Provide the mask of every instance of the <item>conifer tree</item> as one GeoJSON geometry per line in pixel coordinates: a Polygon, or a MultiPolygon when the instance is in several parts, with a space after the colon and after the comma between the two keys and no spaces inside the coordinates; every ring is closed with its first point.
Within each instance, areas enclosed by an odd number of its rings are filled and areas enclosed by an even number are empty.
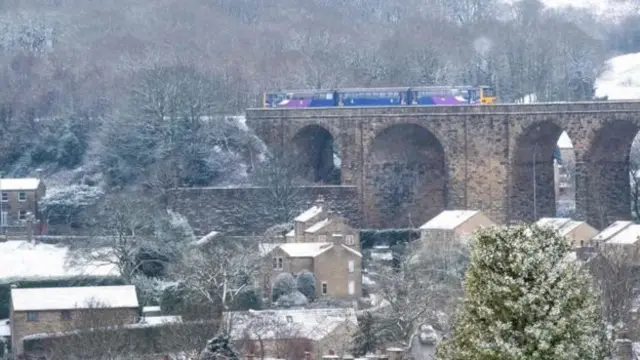
{"type": "Polygon", "coordinates": [[[437,358],[441,360],[457,360],[494,359],[505,360],[552,359],[577,360],[604,359],[609,353],[609,345],[605,326],[601,316],[598,299],[593,289],[590,277],[579,265],[566,258],[569,248],[568,241],[551,230],[522,226],[505,229],[486,229],[476,234],[470,264],[465,279],[465,298],[462,306],[456,315],[451,336],[438,347],[437,358]]]}

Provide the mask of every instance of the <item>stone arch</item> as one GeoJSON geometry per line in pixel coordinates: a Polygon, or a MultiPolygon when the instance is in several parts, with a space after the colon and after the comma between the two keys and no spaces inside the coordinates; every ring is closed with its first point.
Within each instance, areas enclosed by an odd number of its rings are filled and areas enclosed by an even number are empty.
{"type": "Polygon", "coordinates": [[[575,153],[571,143],[571,148],[562,151],[558,144],[564,129],[554,121],[547,120],[534,123],[524,128],[515,141],[511,163],[511,167],[509,187],[509,202],[508,221],[513,222],[533,222],[543,217],[562,216],[571,216],[575,207],[575,153]],[[562,166],[573,168],[565,171],[562,166]],[[559,198],[570,203],[559,202],[559,198]],[[570,194],[564,194],[565,190],[570,194]]]}
{"type": "Polygon", "coordinates": [[[620,120],[603,123],[595,132],[584,154],[579,175],[583,177],[580,182],[579,194],[582,198],[579,204],[582,208],[581,212],[589,223],[598,228],[603,228],[617,220],[631,219],[631,209],[629,161],[629,155],[633,141],[639,129],[637,122],[620,120]]]}
{"type": "Polygon", "coordinates": [[[336,185],[341,183],[341,160],[337,144],[335,143],[335,139],[331,132],[324,127],[316,124],[312,124],[303,127],[297,131],[292,140],[293,154],[297,162],[297,169],[301,177],[308,181],[316,183],[332,184],[336,185]]]}
{"type": "Polygon", "coordinates": [[[430,219],[446,208],[448,182],[445,151],[441,142],[428,128],[415,124],[394,124],[377,133],[371,144],[367,155],[364,181],[365,193],[364,203],[370,213],[370,222],[384,228],[417,227],[430,219]]]}

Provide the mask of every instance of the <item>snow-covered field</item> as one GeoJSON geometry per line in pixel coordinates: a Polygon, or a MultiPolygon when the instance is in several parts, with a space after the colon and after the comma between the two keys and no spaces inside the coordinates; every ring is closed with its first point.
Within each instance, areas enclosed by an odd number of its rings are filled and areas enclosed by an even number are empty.
{"type": "Polygon", "coordinates": [[[0,282],[6,282],[14,280],[63,278],[82,275],[87,276],[118,276],[118,270],[113,264],[90,264],[79,267],[69,267],[66,262],[68,252],[68,248],[64,246],[45,244],[32,244],[25,241],[8,241],[6,242],[0,242],[0,282]]]}
{"type": "Polygon", "coordinates": [[[596,96],[607,96],[611,100],[621,100],[640,99],[640,53],[632,53],[614,57],[606,62],[607,69],[596,81],[596,96]]]}
{"type": "MultiPolygon", "coordinates": [[[[573,7],[574,8],[587,10],[601,19],[605,19],[615,21],[634,12],[640,12],[640,3],[636,0],[542,0],[542,3],[549,8],[555,8],[553,9],[573,7]]],[[[506,3],[514,3],[520,0],[502,0],[506,3]]]]}

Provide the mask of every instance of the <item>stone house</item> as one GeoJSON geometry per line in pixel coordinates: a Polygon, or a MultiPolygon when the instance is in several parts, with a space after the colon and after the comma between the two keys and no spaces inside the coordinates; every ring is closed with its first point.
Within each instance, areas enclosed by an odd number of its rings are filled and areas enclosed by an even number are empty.
{"type": "Polygon", "coordinates": [[[620,263],[624,263],[634,267],[640,266],[640,224],[635,224],[629,221],[616,221],[593,238],[592,242],[597,247],[604,256],[613,257],[620,263]]]}
{"type": "Polygon", "coordinates": [[[10,324],[13,354],[18,355],[23,353],[23,339],[28,336],[37,334],[60,333],[80,329],[133,324],[137,322],[138,304],[135,286],[101,286],[57,288],[11,288],[10,324]]]}
{"type": "Polygon", "coordinates": [[[583,221],[576,221],[569,218],[541,218],[536,222],[536,226],[549,228],[555,231],[561,236],[565,237],[573,248],[585,246],[598,234],[598,230],[587,223],[583,221]]]}
{"type": "Polygon", "coordinates": [[[353,337],[358,327],[356,312],[354,308],[327,308],[323,309],[295,309],[231,312],[225,313],[225,318],[230,326],[230,334],[240,352],[246,354],[253,354],[255,358],[302,359],[305,352],[311,353],[313,359],[320,359],[322,355],[327,353],[344,354],[350,350],[353,337]]]}
{"type": "Polygon", "coordinates": [[[294,228],[286,236],[286,243],[277,243],[261,244],[261,253],[264,258],[264,276],[262,286],[266,297],[271,293],[272,285],[277,275],[283,272],[288,272],[295,275],[303,271],[308,271],[313,273],[316,279],[316,293],[317,297],[326,296],[337,298],[356,299],[361,295],[362,274],[361,273],[362,255],[360,251],[360,241],[359,230],[350,226],[347,220],[327,208],[323,201],[319,199],[308,209],[294,219],[294,228]]]}
{"type": "Polygon", "coordinates": [[[361,296],[362,275],[361,270],[362,254],[350,247],[339,243],[325,242],[323,243],[301,243],[263,244],[264,268],[263,288],[265,297],[271,294],[272,286],[277,276],[281,273],[287,272],[295,275],[304,271],[312,272],[316,280],[316,297],[326,296],[335,298],[356,299],[361,296]]]}
{"type": "Polygon", "coordinates": [[[0,224],[4,227],[24,226],[26,222],[29,213],[33,214],[36,220],[40,220],[41,216],[39,207],[39,203],[46,193],[46,188],[44,182],[38,178],[4,178],[0,180],[0,192],[1,196],[0,203],[0,224]]]}
{"type": "Polygon", "coordinates": [[[424,224],[419,228],[422,241],[433,241],[437,240],[446,241],[450,241],[454,239],[464,239],[470,236],[477,230],[481,228],[494,226],[497,224],[480,211],[474,210],[445,210],[424,224]]]}

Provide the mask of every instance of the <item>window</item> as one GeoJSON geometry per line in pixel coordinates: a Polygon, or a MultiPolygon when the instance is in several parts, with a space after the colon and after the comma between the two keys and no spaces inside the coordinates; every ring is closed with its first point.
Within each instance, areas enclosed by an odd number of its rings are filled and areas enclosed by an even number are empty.
{"type": "Polygon", "coordinates": [[[26,220],[27,216],[26,217],[27,213],[26,210],[20,210],[19,215],[19,220],[23,221],[26,220]]]}
{"type": "Polygon", "coordinates": [[[24,192],[19,192],[19,198],[18,196],[19,201],[26,201],[27,199],[27,194],[24,192]]]}
{"type": "Polygon", "coordinates": [[[355,245],[355,236],[353,235],[346,235],[345,241],[346,245],[355,245]]]}
{"type": "Polygon", "coordinates": [[[354,295],[355,293],[355,283],[352,279],[348,284],[348,294],[350,295],[354,295]]]}
{"type": "Polygon", "coordinates": [[[3,226],[7,226],[8,224],[8,213],[7,211],[4,211],[0,212],[0,225],[3,226]]]}
{"type": "Polygon", "coordinates": [[[273,260],[273,268],[276,269],[282,269],[283,267],[283,261],[282,257],[274,257],[273,260]]]}
{"type": "Polygon", "coordinates": [[[328,287],[326,282],[322,282],[322,293],[323,295],[327,295],[328,291],[328,287]]]}
{"type": "Polygon", "coordinates": [[[348,263],[348,271],[349,273],[353,273],[355,270],[355,264],[354,260],[349,260],[348,263]]]}
{"type": "Polygon", "coordinates": [[[318,241],[321,242],[326,242],[326,235],[319,235],[318,237],[318,241]]]}
{"type": "Polygon", "coordinates": [[[292,316],[287,316],[286,318],[288,323],[292,323],[293,321],[293,320],[292,316]]]}
{"type": "Polygon", "coordinates": [[[38,312],[30,311],[28,312],[27,313],[27,321],[30,322],[38,322],[39,320],[39,314],[38,312]]]}
{"type": "Polygon", "coordinates": [[[72,315],[71,311],[67,310],[62,310],[61,313],[61,320],[68,321],[70,321],[72,319],[72,315]]]}
{"type": "Polygon", "coordinates": [[[8,202],[9,196],[9,194],[5,192],[2,192],[2,202],[8,202]]]}

